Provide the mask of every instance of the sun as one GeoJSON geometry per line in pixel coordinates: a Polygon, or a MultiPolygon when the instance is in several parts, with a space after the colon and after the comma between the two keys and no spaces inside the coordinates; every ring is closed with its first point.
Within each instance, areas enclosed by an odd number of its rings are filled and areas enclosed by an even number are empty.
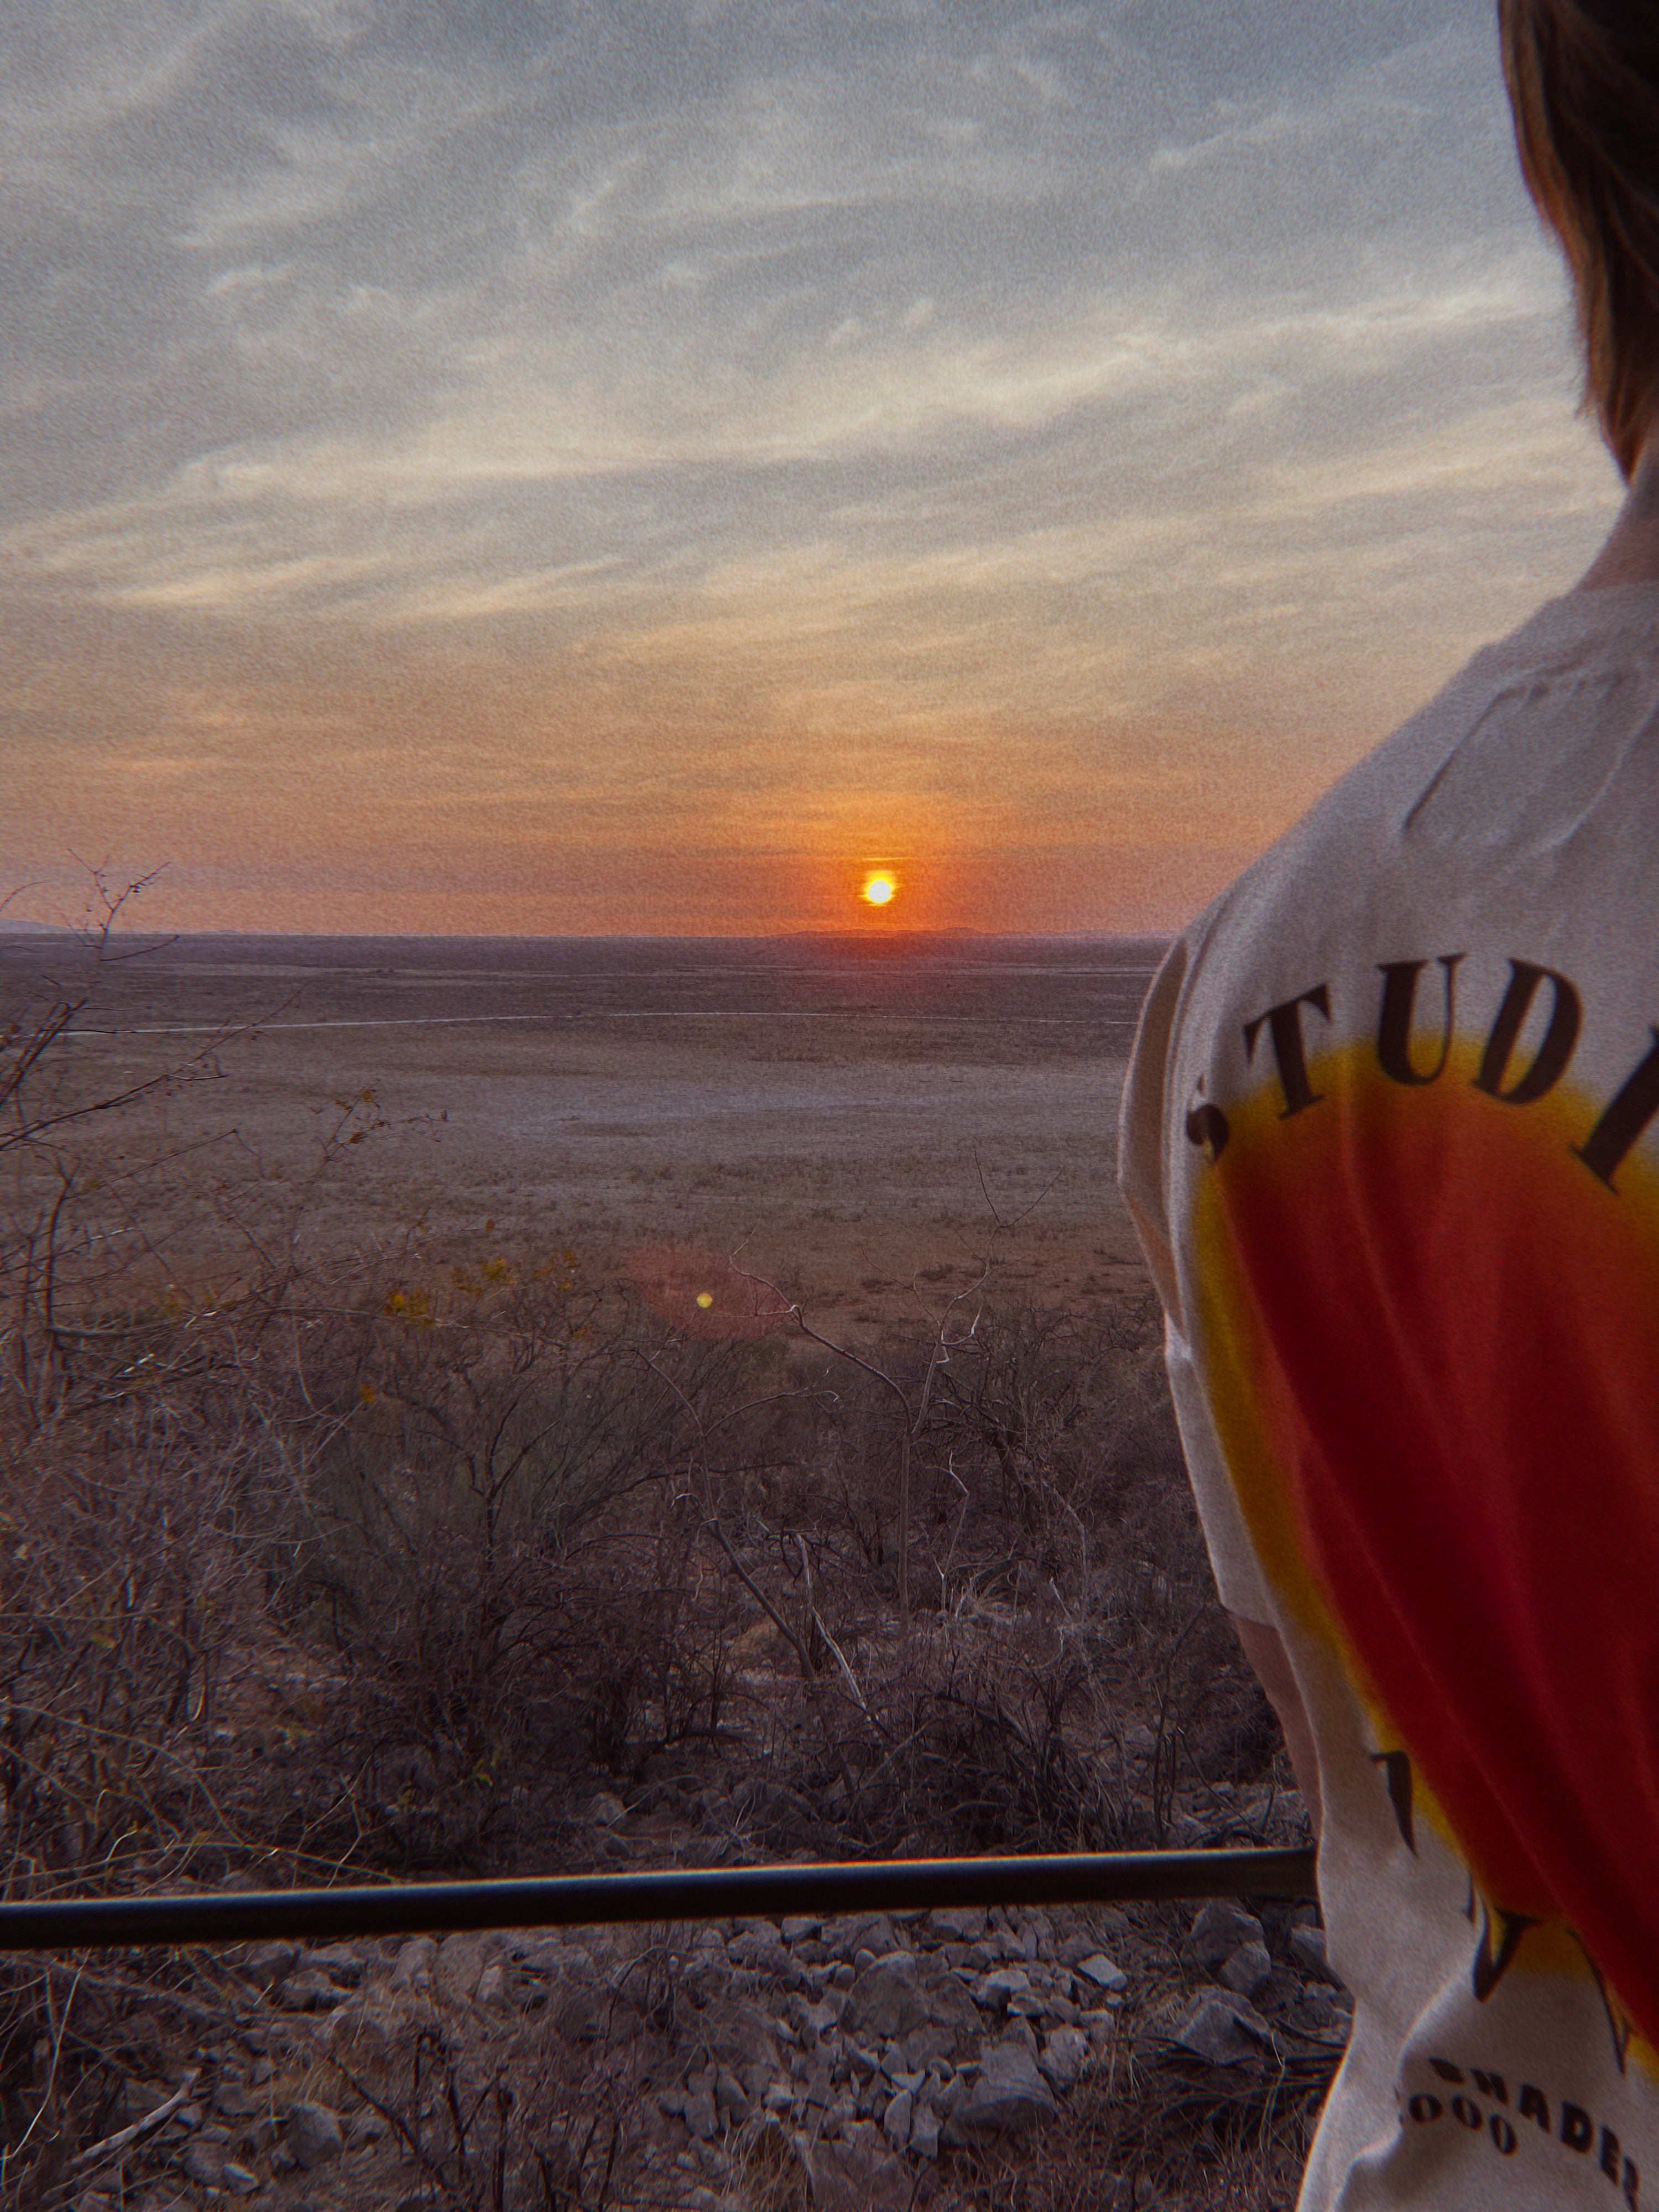
{"type": "Polygon", "coordinates": [[[861,899],[870,906],[879,908],[888,906],[895,897],[898,888],[897,878],[889,870],[872,870],[865,876],[860,893],[861,899]]]}

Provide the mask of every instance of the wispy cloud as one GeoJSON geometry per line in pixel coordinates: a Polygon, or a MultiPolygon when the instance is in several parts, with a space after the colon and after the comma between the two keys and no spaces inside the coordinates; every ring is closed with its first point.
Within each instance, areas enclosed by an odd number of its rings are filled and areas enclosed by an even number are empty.
{"type": "MultiPolygon", "coordinates": [[[[8,416],[0,613],[22,661],[8,722],[37,796],[15,835],[39,848],[87,812],[81,731],[99,732],[104,840],[154,830],[119,793],[180,780],[207,740],[170,697],[234,697],[237,745],[324,793],[343,752],[412,820],[434,793],[479,868],[494,836],[499,731],[579,790],[568,833],[589,845],[717,822],[732,843],[919,824],[951,787],[957,845],[1111,821],[1155,841],[1157,807],[1201,786],[1218,854],[1262,835],[1473,644],[1569,580],[1607,514],[1612,477],[1573,409],[1562,282],[1515,179],[1486,9],[1470,0],[1382,0],[1364,17],[1254,0],[1217,12],[1156,0],[1047,11],[981,0],[791,5],[434,0],[389,12],[345,0],[148,0],[130,11],[30,13],[0,112],[14,149],[0,285],[0,404],[8,416]],[[456,717],[442,744],[386,742],[374,671],[456,717]],[[94,643],[119,631],[129,673],[126,724],[94,643]],[[304,680],[333,671],[330,712],[308,718],[304,680]],[[804,763],[802,731],[835,751],[804,763]]],[[[319,796],[313,809],[320,881],[349,848],[349,824],[319,796]]]]}

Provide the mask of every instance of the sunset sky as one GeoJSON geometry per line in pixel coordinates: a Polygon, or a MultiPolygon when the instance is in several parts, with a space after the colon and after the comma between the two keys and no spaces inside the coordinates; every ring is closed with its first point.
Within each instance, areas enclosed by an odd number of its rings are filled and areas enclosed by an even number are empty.
{"type": "Polygon", "coordinates": [[[89,861],[129,874],[166,862],[143,918],[174,927],[372,931],[745,932],[841,924],[1071,930],[1161,927],[1184,919],[1474,648],[1575,581],[1617,507],[1617,475],[1580,419],[1563,279],[1516,179],[1487,0],[1125,0],[1042,10],[994,0],[4,0],[6,179],[0,214],[0,606],[8,673],[0,732],[0,884],[34,918],[72,917],[89,861]],[[878,913],[855,895],[878,864],[899,888],[878,913]]]}

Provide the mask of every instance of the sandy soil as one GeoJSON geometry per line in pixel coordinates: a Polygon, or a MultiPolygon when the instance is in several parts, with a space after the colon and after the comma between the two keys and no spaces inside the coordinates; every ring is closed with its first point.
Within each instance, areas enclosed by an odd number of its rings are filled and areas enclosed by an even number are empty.
{"type": "MultiPolygon", "coordinates": [[[[195,940],[106,975],[76,1025],[71,1083],[87,1096],[178,1062],[232,1028],[207,1077],[86,1133],[107,1171],[167,1140],[178,1180],[294,1205],[310,1182],[345,1104],[373,1091],[301,1214],[301,1248],[395,1247],[421,1223],[430,1240],[519,1252],[574,1250],[585,1267],[718,1283],[727,1256],[807,1297],[815,1319],[866,1328],[918,1315],[994,1260],[998,1284],[1048,1303],[1092,1301],[1145,1284],[1132,1232],[1114,1188],[1115,1119],[1128,1039],[1150,961],[1144,945],[997,940],[908,961],[757,960],[750,951],[587,953],[559,967],[494,952],[398,946],[398,961],[343,957],[339,946],[273,957],[273,940],[195,940]]],[[[40,946],[0,945],[0,980],[15,1002],[46,986],[40,946]]],[[[194,1235],[204,1264],[223,1256],[199,1213],[194,1235]]]]}

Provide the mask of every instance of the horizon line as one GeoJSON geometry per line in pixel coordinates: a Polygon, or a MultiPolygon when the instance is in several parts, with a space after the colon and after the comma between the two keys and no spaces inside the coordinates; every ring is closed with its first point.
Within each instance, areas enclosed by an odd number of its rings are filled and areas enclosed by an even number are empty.
{"type": "MultiPolygon", "coordinates": [[[[227,928],[112,928],[109,935],[126,940],[149,938],[159,945],[182,939],[268,938],[273,941],[324,939],[383,943],[493,942],[502,943],[630,943],[676,942],[737,943],[810,939],[875,943],[897,939],[921,940],[950,939],[1085,941],[1106,939],[1169,942],[1180,933],[1178,927],[1096,928],[1079,930],[987,930],[969,927],[883,927],[877,929],[851,926],[735,931],[636,931],[501,932],[227,928]]],[[[0,937],[77,939],[97,934],[96,927],[0,919],[0,937]]]]}

